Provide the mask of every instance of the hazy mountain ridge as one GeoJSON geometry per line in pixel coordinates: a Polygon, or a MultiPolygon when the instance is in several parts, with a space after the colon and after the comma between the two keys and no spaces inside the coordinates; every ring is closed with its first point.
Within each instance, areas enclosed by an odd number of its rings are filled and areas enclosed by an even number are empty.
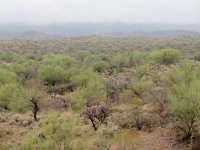
{"type": "Polygon", "coordinates": [[[103,24],[81,23],[73,23],[69,24],[60,24],[38,25],[26,25],[22,24],[0,25],[0,38],[4,38],[11,39],[15,38],[36,39],[41,39],[56,38],[62,36],[70,36],[93,35],[102,35],[123,36],[150,36],[154,35],[159,36],[182,35],[199,35],[200,33],[200,26],[198,25],[177,25],[167,24],[169,25],[161,24],[127,24],[123,23],[103,24]]]}

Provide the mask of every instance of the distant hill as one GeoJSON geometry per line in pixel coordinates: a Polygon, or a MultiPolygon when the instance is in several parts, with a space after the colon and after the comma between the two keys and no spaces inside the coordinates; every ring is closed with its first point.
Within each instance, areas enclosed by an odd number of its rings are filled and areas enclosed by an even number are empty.
{"type": "Polygon", "coordinates": [[[49,39],[61,37],[59,35],[51,34],[42,32],[28,31],[29,32],[25,32],[21,34],[14,37],[14,38],[21,39],[30,39],[35,40],[42,39],[40,40],[45,39],[49,39]]]}
{"type": "Polygon", "coordinates": [[[168,25],[162,24],[129,24],[121,23],[105,24],[83,23],[73,23],[69,24],[60,24],[38,25],[30,25],[18,24],[0,25],[0,38],[4,38],[11,39],[15,38],[30,39],[39,39],[54,38],[62,36],[72,36],[93,35],[100,35],[123,36],[159,36],[182,35],[199,35],[200,33],[200,26],[198,25],[172,25],[166,24],[168,25]]]}

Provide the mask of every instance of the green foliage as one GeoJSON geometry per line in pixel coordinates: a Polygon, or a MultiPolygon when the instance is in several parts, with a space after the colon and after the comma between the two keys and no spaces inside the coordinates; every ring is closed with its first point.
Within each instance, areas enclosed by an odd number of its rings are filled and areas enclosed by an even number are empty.
{"type": "Polygon", "coordinates": [[[180,119],[186,123],[187,129],[184,129],[187,135],[187,137],[190,137],[193,131],[192,132],[193,126],[193,124],[198,122],[199,121],[200,113],[200,92],[199,94],[200,86],[200,80],[197,75],[194,67],[192,67],[192,63],[188,61],[185,61],[181,63],[181,68],[176,70],[176,72],[173,71],[175,70],[172,70],[170,78],[167,80],[170,80],[168,87],[169,89],[169,96],[170,100],[169,109],[172,114],[180,119]]]}
{"type": "Polygon", "coordinates": [[[96,104],[97,103],[101,103],[105,101],[106,95],[106,88],[105,84],[102,80],[97,77],[93,78],[92,78],[83,86],[78,88],[73,92],[68,94],[67,97],[68,97],[74,111],[79,111],[83,106],[87,104],[88,105],[96,104]]]}
{"type": "Polygon", "coordinates": [[[68,115],[64,117],[60,116],[59,115],[57,112],[51,111],[53,112],[50,112],[46,119],[42,124],[39,130],[38,129],[33,131],[33,132],[22,140],[20,148],[22,150],[33,150],[37,149],[44,150],[48,149],[49,150],[60,150],[61,148],[66,149],[70,149],[70,142],[75,135],[77,128],[77,120],[75,116],[72,112],[68,112],[68,115]],[[32,136],[31,137],[31,138],[28,137],[32,136]]]}
{"type": "Polygon", "coordinates": [[[29,110],[33,110],[33,105],[31,101],[33,98],[37,98],[38,104],[39,106],[39,101],[38,97],[41,97],[42,93],[39,87],[34,87],[34,85],[35,84],[36,84],[36,81],[32,81],[34,82],[34,84],[29,85],[28,86],[28,82],[23,86],[16,82],[8,83],[1,85],[0,86],[0,107],[11,110],[12,111],[23,113],[29,110]]]}
{"type": "Polygon", "coordinates": [[[164,77],[166,81],[168,87],[174,86],[172,85],[175,84],[181,84],[179,83],[183,82],[183,80],[184,78],[184,82],[187,84],[188,84],[193,80],[195,73],[197,73],[195,68],[195,72],[194,69],[192,66],[192,62],[186,60],[181,63],[181,67],[179,68],[172,68],[172,70],[167,74],[168,75],[164,77]]]}
{"type": "Polygon", "coordinates": [[[21,63],[17,63],[13,64],[12,69],[13,67],[14,72],[18,75],[19,80],[24,84],[24,82],[33,78],[34,77],[36,77],[37,73],[37,63],[34,61],[26,60],[25,62],[21,63]]]}
{"type": "Polygon", "coordinates": [[[13,72],[7,69],[1,68],[0,69],[0,85],[3,84],[9,83],[16,82],[17,78],[16,74],[13,72]]]}
{"type": "Polygon", "coordinates": [[[66,74],[65,70],[61,67],[59,66],[46,65],[42,66],[39,70],[39,74],[42,80],[48,83],[48,84],[55,85],[55,84],[65,80],[65,76],[66,74]]]}
{"type": "Polygon", "coordinates": [[[129,52],[127,55],[127,60],[128,66],[135,67],[142,65],[143,65],[147,62],[148,58],[148,54],[146,52],[134,51],[133,52],[129,52]]]}
{"type": "Polygon", "coordinates": [[[22,57],[18,54],[13,52],[4,52],[6,53],[2,53],[0,58],[1,58],[2,61],[8,64],[11,63],[15,62],[19,60],[19,58],[20,58],[22,57]]]}
{"type": "Polygon", "coordinates": [[[119,54],[116,55],[115,54],[111,60],[110,65],[111,68],[118,68],[119,70],[122,69],[122,68],[125,64],[125,59],[123,55],[119,54]]]}
{"type": "Polygon", "coordinates": [[[148,73],[149,69],[147,65],[143,65],[138,67],[137,67],[134,72],[134,75],[139,78],[143,78],[141,77],[148,75],[148,73]]]}
{"type": "Polygon", "coordinates": [[[77,112],[77,111],[81,110],[86,103],[87,101],[84,97],[84,90],[80,88],[76,89],[75,91],[68,94],[67,97],[69,99],[72,109],[73,110],[77,112]]]}
{"type": "Polygon", "coordinates": [[[200,61],[200,51],[196,52],[194,55],[194,59],[198,61],[200,61]]]}
{"type": "Polygon", "coordinates": [[[0,88],[0,107],[6,108],[16,112],[25,112],[28,108],[27,103],[28,105],[28,97],[25,89],[21,86],[16,83],[7,83],[9,84],[1,85],[0,88]]]}
{"type": "Polygon", "coordinates": [[[93,78],[88,81],[90,82],[88,82],[83,90],[84,90],[84,96],[87,100],[88,105],[89,104],[93,103],[97,101],[104,101],[106,97],[106,87],[105,83],[100,79],[98,78],[93,78]]]}
{"type": "Polygon", "coordinates": [[[10,84],[1,85],[0,88],[0,106],[4,108],[8,109],[10,101],[13,99],[13,91],[18,88],[18,85],[15,83],[8,83],[10,84]]]}
{"type": "Polygon", "coordinates": [[[178,50],[174,49],[163,49],[159,51],[155,51],[151,53],[151,57],[156,63],[163,64],[167,65],[176,63],[177,62],[178,62],[180,56],[180,52],[178,50]]]}
{"type": "Polygon", "coordinates": [[[95,62],[92,66],[95,72],[99,72],[100,73],[105,72],[108,68],[108,63],[107,63],[103,61],[98,61],[100,62],[95,62]]]}
{"type": "Polygon", "coordinates": [[[66,80],[66,78],[67,70],[74,66],[75,62],[74,58],[73,58],[69,56],[62,55],[48,54],[43,57],[42,64],[39,69],[39,75],[43,81],[47,82],[48,84],[55,85],[57,83],[59,83],[66,80]]]}
{"type": "Polygon", "coordinates": [[[71,83],[76,87],[81,87],[86,85],[88,81],[92,78],[95,78],[96,76],[96,74],[90,70],[77,69],[75,70],[74,71],[75,74],[72,75],[70,79],[71,83]]]}
{"type": "Polygon", "coordinates": [[[84,63],[87,58],[88,58],[90,53],[88,51],[80,50],[76,52],[78,53],[75,54],[75,57],[79,65],[82,63],[84,63]]]}
{"type": "Polygon", "coordinates": [[[67,69],[73,66],[75,62],[75,59],[69,56],[62,55],[58,54],[57,55],[55,54],[46,54],[48,55],[44,55],[42,62],[43,66],[44,65],[59,66],[65,69],[67,69]]]}
{"type": "Polygon", "coordinates": [[[12,94],[11,95],[11,99],[9,101],[9,106],[8,104],[9,109],[15,112],[23,113],[28,111],[29,109],[30,111],[30,102],[29,95],[27,93],[26,88],[25,90],[22,86],[18,86],[20,87],[17,87],[17,89],[14,89],[12,94]]]}
{"type": "Polygon", "coordinates": [[[131,83],[131,88],[134,93],[135,94],[139,97],[141,97],[144,92],[149,90],[153,85],[153,82],[151,78],[147,76],[143,76],[143,77],[138,79],[138,78],[133,79],[131,83]]]}

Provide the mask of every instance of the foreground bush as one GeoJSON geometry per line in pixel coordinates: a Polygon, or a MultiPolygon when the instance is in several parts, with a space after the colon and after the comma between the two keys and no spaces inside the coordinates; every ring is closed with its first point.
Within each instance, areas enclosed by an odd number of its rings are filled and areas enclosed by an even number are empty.
{"type": "Polygon", "coordinates": [[[20,150],[37,150],[35,149],[44,150],[60,150],[61,148],[64,149],[70,149],[70,145],[69,147],[70,142],[75,135],[77,127],[77,121],[75,115],[71,112],[69,112],[67,116],[63,117],[59,116],[60,115],[56,112],[50,112],[46,119],[42,124],[39,130],[35,130],[29,135],[23,139],[20,148],[20,150]],[[31,134],[31,139],[30,137],[31,134]]]}
{"type": "Polygon", "coordinates": [[[181,66],[181,68],[176,70],[176,71],[172,70],[169,81],[170,80],[171,81],[169,85],[170,92],[169,93],[170,102],[169,109],[171,113],[172,114],[176,117],[180,119],[185,124],[185,128],[179,127],[183,131],[184,131],[186,135],[187,136],[182,139],[186,139],[191,137],[193,133],[194,129],[194,126],[199,124],[200,110],[200,92],[199,94],[200,88],[200,80],[196,73],[196,70],[192,67],[192,63],[188,61],[184,61],[181,66]]]}
{"type": "Polygon", "coordinates": [[[151,57],[156,63],[163,64],[167,65],[176,63],[177,62],[178,62],[180,56],[180,52],[178,50],[174,49],[163,49],[159,51],[155,51],[151,53],[151,57]]]}

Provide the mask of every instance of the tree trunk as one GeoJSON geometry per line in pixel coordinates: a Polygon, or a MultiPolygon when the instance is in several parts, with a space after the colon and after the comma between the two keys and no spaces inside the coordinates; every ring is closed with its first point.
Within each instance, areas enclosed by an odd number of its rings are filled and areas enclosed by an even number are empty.
{"type": "Polygon", "coordinates": [[[37,102],[33,100],[32,102],[33,104],[33,110],[34,120],[37,121],[38,120],[37,117],[37,113],[39,110],[39,108],[37,102]]]}

